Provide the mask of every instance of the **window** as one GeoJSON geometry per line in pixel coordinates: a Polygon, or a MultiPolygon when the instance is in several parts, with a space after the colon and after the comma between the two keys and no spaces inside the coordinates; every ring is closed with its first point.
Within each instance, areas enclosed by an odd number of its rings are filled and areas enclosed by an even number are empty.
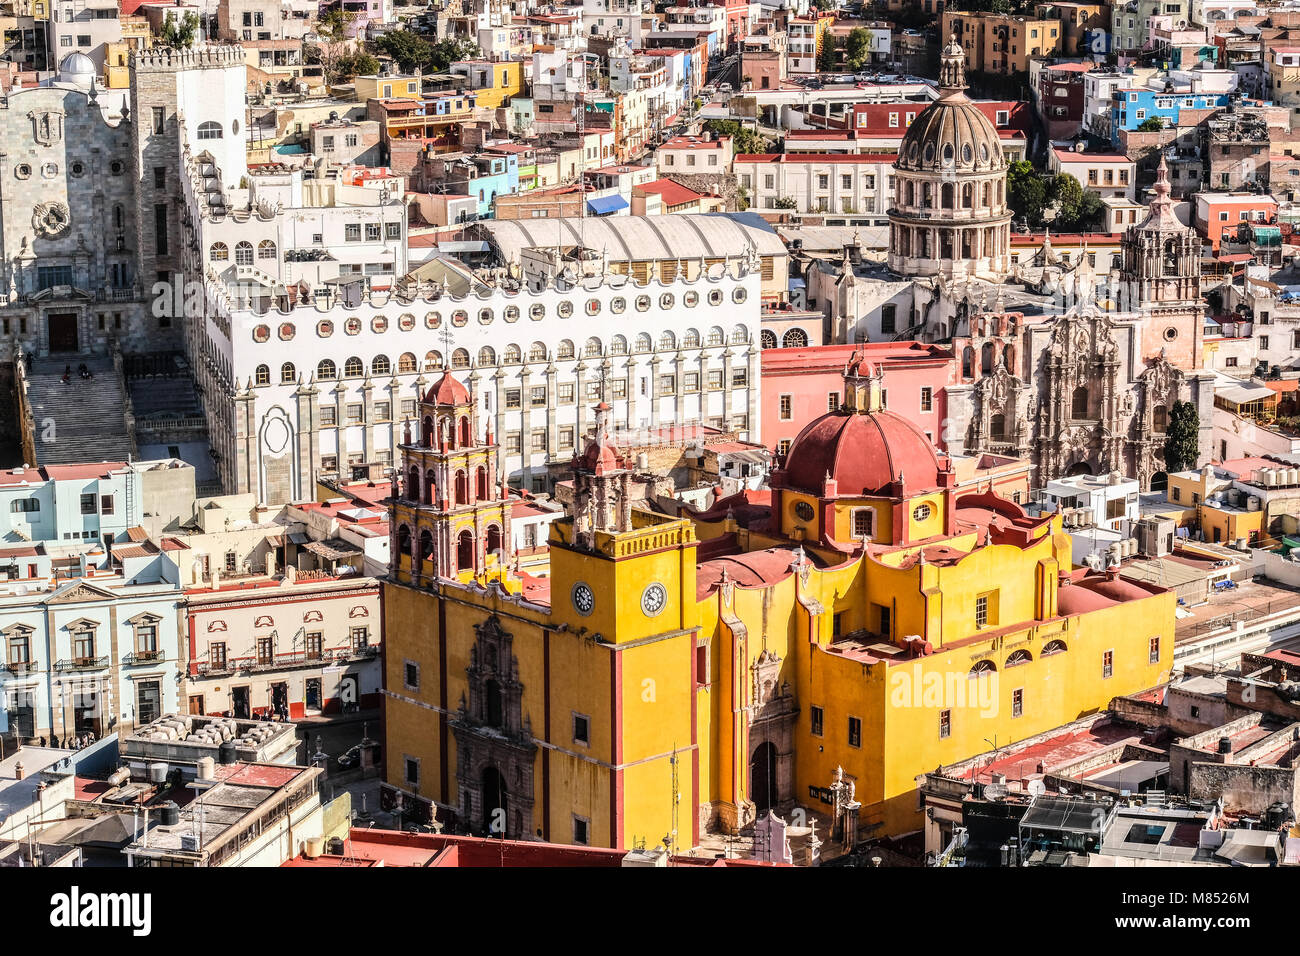
{"type": "Polygon", "coordinates": [[[781,421],[790,421],[792,418],[792,396],[789,394],[781,394],[779,400],[780,411],[779,415],[781,421]]]}
{"type": "Polygon", "coordinates": [[[852,516],[853,524],[853,535],[857,538],[865,538],[873,534],[874,512],[868,508],[861,508],[854,511],[852,516]]]}
{"type": "Polygon", "coordinates": [[[357,223],[355,224],[345,224],[345,241],[352,242],[356,242],[361,240],[361,224],[357,223]]]}
{"type": "Polygon", "coordinates": [[[940,712],[939,719],[939,739],[946,739],[950,737],[951,733],[951,710],[945,709],[940,712]]]}
{"type": "Polygon", "coordinates": [[[324,427],[331,427],[336,425],[336,411],[335,407],[331,405],[327,406],[324,405],[319,408],[320,414],[320,424],[324,427]]]}
{"type": "Polygon", "coordinates": [[[96,495],[92,493],[90,494],[84,494],[80,495],[80,511],[82,515],[92,515],[96,514],[96,495]]]}
{"type": "Polygon", "coordinates": [[[1111,677],[1113,673],[1113,650],[1108,650],[1103,653],[1103,658],[1102,675],[1103,679],[1107,679],[1111,677]]]}
{"type": "Polygon", "coordinates": [[[381,237],[381,225],[378,223],[366,223],[365,228],[366,242],[372,242],[379,241],[381,237]]]}
{"type": "Polygon", "coordinates": [[[1023,688],[1017,688],[1012,691],[1012,710],[1011,717],[1017,718],[1023,715],[1023,700],[1024,692],[1023,688]]]}
{"type": "Polygon", "coordinates": [[[408,786],[414,788],[418,788],[419,782],[419,759],[407,757],[404,760],[404,767],[405,781],[408,786]]]}
{"type": "Polygon", "coordinates": [[[590,718],[584,714],[573,713],[573,742],[585,746],[589,745],[590,741],[590,718]]]}
{"type": "Polygon", "coordinates": [[[532,386],[530,392],[530,406],[536,408],[545,407],[547,403],[547,390],[545,386],[532,386]]]}
{"type": "Polygon", "coordinates": [[[404,682],[406,689],[413,690],[419,689],[420,673],[418,664],[407,660],[404,665],[404,682]]]}
{"type": "Polygon", "coordinates": [[[881,330],[882,334],[894,334],[896,331],[896,304],[886,304],[882,306],[881,315],[881,330]]]}
{"type": "Polygon", "coordinates": [[[29,498],[25,499],[19,499],[12,501],[10,507],[11,513],[28,513],[40,511],[40,503],[38,499],[34,498],[29,498]]]}
{"type": "Polygon", "coordinates": [[[152,108],[152,125],[153,133],[160,134],[164,133],[165,123],[164,107],[156,106],[152,108]]]}
{"type": "Polygon", "coordinates": [[[351,403],[346,405],[345,415],[347,424],[359,424],[363,422],[364,418],[364,407],[362,403],[351,403]]]}
{"type": "Polygon", "coordinates": [[[932,404],[933,393],[931,387],[921,387],[920,410],[923,412],[931,412],[933,409],[933,402],[932,404]]]}
{"type": "Polygon", "coordinates": [[[167,170],[165,166],[155,166],[153,169],[153,175],[154,187],[157,189],[165,189],[167,179],[166,174],[167,170]]]}
{"type": "Polygon", "coordinates": [[[505,393],[505,407],[508,409],[518,409],[522,407],[521,389],[508,389],[505,393]]]}
{"type": "Polygon", "coordinates": [[[101,515],[114,515],[114,497],[111,495],[104,495],[100,497],[100,511],[101,515]]]}
{"type": "Polygon", "coordinates": [[[575,815],[573,818],[573,844],[581,846],[585,846],[589,844],[589,820],[575,815]]]}
{"type": "Polygon", "coordinates": [[[223,132],[221,124],[214,121],[208,121],[200,124],[197,133],[198,140],[213,140],[222,138],[223,132]]]}
{"type": "Polygon", "coordinates": [[[982,628],[988,625],[988,595],[982,595],[976,598],[976,628],[982,628]]]}
{"type": "Polygon", "coordinates": [[[1149,639],[1149,662],[1153,664],[1159,663],[1160,657],[1160,636],[1154,636],[1149,639]]]}
{"type": "Polygon", "coordinates": [[[848,745],[856,748],[861,746],[861,719],[850,716],[848,719],[848,745]]]}

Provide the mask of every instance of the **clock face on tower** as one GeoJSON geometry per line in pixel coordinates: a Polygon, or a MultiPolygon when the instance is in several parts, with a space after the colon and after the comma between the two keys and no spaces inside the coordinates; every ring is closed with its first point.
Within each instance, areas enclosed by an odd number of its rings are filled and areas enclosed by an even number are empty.
{"type": "Polygon", "coordinates": [[[666,606],[667,598],[666,588],[661,584],[656,582],[647,586],[642,595],[641,602],[643,613],[650,618],[659,614],[666,606]]]}
{"type": "Polygon", "coordinates": [[[585,616],[590,614],[594,608],[594,594],[590,586],[583,582],[578,582],[573,587],[571,593],[571,599],[574,609],[581,615],[585,616]]]}

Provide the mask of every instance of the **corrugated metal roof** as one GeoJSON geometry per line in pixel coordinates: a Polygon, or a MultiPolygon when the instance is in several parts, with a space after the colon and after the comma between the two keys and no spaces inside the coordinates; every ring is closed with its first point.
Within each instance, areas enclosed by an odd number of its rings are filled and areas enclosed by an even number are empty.
{"type": "Polygon", "coordinates": [[[584,237],[586,248],[607,249],[612,261],[636,261],[741,256],[752,241],[759,255],[785,255],[785,245],[772,228],[755,217],[741,217],[730,214],[680,214],[653,216],[621,216],[614,219],[565,217],[540,220],[503,220],[478,222],[477,227],[490,235],[504,259],[519,258],[524,250],[554,247],[558,242],[564,246],[580,245],[584,237]]]}

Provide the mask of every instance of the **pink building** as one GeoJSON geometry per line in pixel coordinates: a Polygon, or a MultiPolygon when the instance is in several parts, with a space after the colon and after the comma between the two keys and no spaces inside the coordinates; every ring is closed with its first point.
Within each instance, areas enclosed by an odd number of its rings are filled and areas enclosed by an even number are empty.
{"type": "Polygon", "coordinates": [[[766,349],[762,353],[762,443],[782,455],[805,425],[839,405],[843,391],[843,377],[846,366],[857,356],[857,361],[876,364],[882,371],[886,407],[915,421],[940,450],[946,450],[942,425],[947,415],[946,385],[956,381],[953,354],[942,347],[914,342],[884,342],[868,344],[766,349]]]}

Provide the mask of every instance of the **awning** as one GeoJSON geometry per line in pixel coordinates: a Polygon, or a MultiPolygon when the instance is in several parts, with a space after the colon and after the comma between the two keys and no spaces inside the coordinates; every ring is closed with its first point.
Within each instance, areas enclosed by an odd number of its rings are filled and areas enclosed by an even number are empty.
{"type": "Polygon", "coordinates": [[[309,542],[306,546],[307,550],[327,560],[339,560],[351,557],[361,553],[360,549],[340,539],[334,538],[320,542],[315,541],[309,542]]]}
{"type": "Polygon", "coordinates": [[[587,200],[588,211],[595,215],[607,215],[628,208],[629,204],[622,196],[617,194],[611,196],[587,200]]]}
{"type": "Polygon", "coordinates": [[[437,246],[439,252],[448,253],[481,253],[489,251],[489,245],[487,241],[449,241],[439,242],[437,246]]]}
{"type": "Polygon", "coordinates": [[[288,535],[290,543],[300,546],[308,545],[311,541],[310,536],[305,533],[299,532],[293,532],[288,535]]]}
{"type": "Polygon", "coordinates": [[[1271,389],[1265,386],[1252,384],[1216,389],[1215,394],[1239,405],[1270,398],[1277,394],[1271,389]]]}
{"type": "Polygon", "coordinates": [[[769,453],[764,449],[754,449],[720,454],[718,457],[729,462],[745,462],[763,464],[769,462],[769,453]]]}
{"type": "Polygon", "coordinates": [[[273,547],[283,547],[285,543],[285,535],[273,535],[267,537],[267,543],[273,547]]]}

